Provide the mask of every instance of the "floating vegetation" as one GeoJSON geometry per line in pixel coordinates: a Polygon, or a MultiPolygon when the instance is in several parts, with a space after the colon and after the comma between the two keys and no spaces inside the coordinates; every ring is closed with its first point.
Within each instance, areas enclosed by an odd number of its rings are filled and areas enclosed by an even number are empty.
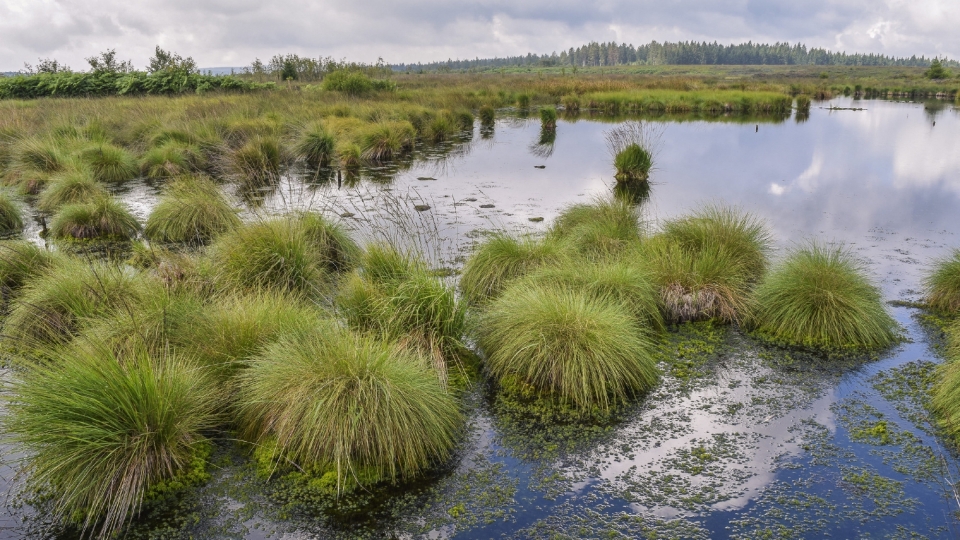
{"type": "Polygon", "coordinates": [[[950,256],[936,260],[933,267],[925,276],[923,282],[927,306],[943,315],[953,315],[960,312],[960,250],[953,250],[950,256]]]}
{"type": "Polygon", "coordinates": [[[326,324],[306,333],[279,340],[252,361],[242,375],[242,412],[250,439],[260,445],[275,441],[279,456],[321,476],[328,471],[333,473],[338,487],[353,479],[381,480],[395,482],[414,478],[432,465],[448,459],[463,421],[457,403],[442,387],[433,371],[415,354],[326,324]]]}
{"type": "Polygon", "coordinates": [[[478,344],[485,356],[486,368],[501,385],[528,387],[530,392],[554,396],[577,407],[608,409],[653,386],[658,376],[652,347],[629,308],[610,298],[600,298],[560,284],[535,284],[519,280],[485,309],[477,326],[478,344]]]}
{"type": "Polygon", "coordinates": [[[880,291],[868,278],[864,266],[853,257],[852,253],[840,247],[833,248],[814,243],[808,246],[793,250],[782,263],[769,274],[756,290],[756,309],[750,324],[758,334],[773,341],[819,349],[836,350],[875,350],[889,346],[898,339],[897,325],[884,308],[880,291]]]}
{"type": "Polygon", "coordinates": [[[93,344],[81,344],[53,353],[52,362],[18,372],[10,384],[2,423],[9,440],[25,455],[24,470],[29,474],[25,489],[46,494],[50,502],[50,511],[58,520],[75,525],[84,534],[106,539],[115,537],[138,514],[145,499],[156,489],[167,491],[189,487],[198,457],[203,471],[205,440],[203,433],[217,424],[218,394],[208,385],[202,370],[174,357],[155,358],[142,353],[117,358],[109,349],[93,344]]]}
{"type": "Polygon", "coordinates": [[[229,203],[216,184],[209,180],[201,177],[181,177],[177,182],[169,186],[148,219],[144,231],[145,237],[153,241],[198,244],[204,244],[223,233],[238,228],[241,223],[236,211],[229,203]]]}

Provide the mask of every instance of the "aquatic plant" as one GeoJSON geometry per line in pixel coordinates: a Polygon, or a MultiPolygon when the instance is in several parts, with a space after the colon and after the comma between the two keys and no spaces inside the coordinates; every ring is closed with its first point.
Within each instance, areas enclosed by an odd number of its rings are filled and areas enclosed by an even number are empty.
{"type": "Polygon", "coordinates": [[[480,107],[479,114],[480,120],[482,126],[487,127],[492,127],[495,122],[495,112],[494,108],[488,105],[480,107]]]}
{"type": "Polygon", "coordinates": [[[93,318],[105,315],[120,308],[135,305],[142,292],[143,282],[134,274],[124,269],[101,262],[87,262],[72,258],[58,257],[53,265],[40,264],[42,270],[37,276],[27,280],[4,323],[3,334],[15,348],[31,348],[48,344],[66,342],[93,318]]]}
{"type": "Polygon", "coordinates": [[[410,351],[398,349],[384,342],[353,334],[330,323],[299,335],[282,338],[256,357],[242,374],[241,410],[249,439],[260,444],[274,439],[284,457],[305,469],[321,473],[332,470],[336,473],[338,489],[349,477],[368,478],[372,470],[375,477],[394,482],[414,478],[432,465],[449,457],[463,423],[457,402],[441,386],[436,376],[423,360],[410,351]]]}
{"type": "Polygon", "coordinates": [[[28,138],[22,140],[13,147],[13,167],[47,173],[57,172],[65,168],[69,159],[65,152],[56,144],[52,141],[34,138],[28,138]]]}
{"type": "Polygon", "coordinates": [[[954,445],[960,445],[960,323],[954,322],[946,328],[946,361],[937,366],[936,373],[931,391],[930,407],[938,424],[952,440],[954,445]]]}
{"type": "Polygon", "coordinates": [[[828,350],[874,350],[889,346],[898,338],[897,325],[884,308],[881,292],[869,279],[863,265],[855,259],[851,252],[841,247],[832,248],[814,242],[805,247],[794,249],[778,267],[774,269],[756,289],[756,309],[749,322],[756,333],[768,339],[789,344],[828,350]]]}
{"type": "Polygon", "coordinates": [[[555,131],[557,126],[557,110],[553,107],[544,107],[540,109],[541,129],[547,131],[555,131]]]}
{"type": "Polygon", "coordinates": [[[468,302],[476,304],[498,296],[509,282],[548,264],[558,264],[563,258],[561,245],[552,238],[538,239],[529,235],[516,236],[501,232],[497,232],[479,245],[465,263],[459,282],[459,288],[468,302]]]}
{"type": "Polygon", "coordinates": [[[4,302],[8,301],[29,280],[33,279],[52,265],[57,258],[56,254],[39,246],[33,242],[21,240],[0,241],[0,285],[4,302]]]}
{"type": "Polygon", "coordinates": [[[314,214],[299,214],[246,224],[220,237],[212,247],[212,257],[218,281],[228,287],[248,290],[267,289],[313,294],[324,290],[333,272],[343,269],[350,264],[351,258],[359,249],[341,228],[314,214]]]}
{"type": "Polygon", "coordinates": [[[541,392],[581,408],[597,407],[604,410],[652,387],[658,376],[653,348],[628,308],[612,298],[599,297],[560,285],[536,284],[521,280],[513,284],[484,310],[477,325],[478,344],[485,357],[486,370],[501,384],[517,378],[541,392]]]}
{"type": "Polygon", "coordinates": [[[537,270],[524,279],[532,283],[547,286],[558,286],[592,295],[599,301],[615,301],[627,308],[638,322],[641,330],[652,335],[663,331],[665,327],[660,308],[659,288],[649,270],[628,260],[609,261],[588,262],[581,264],[550,265],[537,270]]]}
{"type": "Polygon", "coordinates": [[[640,242],[644,229],[641,223],[638,209],[628,202],[612,197],[606,197],[587,204],[576,204],[565,208],[555,220],[549,232],[550,235],[558,239],[571,251],[580,255],[595,256],[617,256],[640,242]]]}
{"type": "Polygon", "coordinates": [[[685,249],[661,236],[657,236],[647,241],[635,251],[624,257],[647,268],[660,288],[660,299],[665,318],[673,323],[712,319],[728,322],[739,322],[749,311],[751,303],[749,276],[736,257],[722,246],[707,246],[698,250],[685,249]]]}
{"type": "Polygon", "coordinates": [[[170,138],[163,143],[148,150],[141,159],[140,164],[141,173],[150,178],[172,178],[201,170],[206,164],[202,151],[196,146],[170,138]]]}
{"type": "Polygon", "coordinates": [[[94,179],[103,182],[123,182],[137,177],[139,168],[133,155],[121,148],[110,144],[103,143],[83,149],[79,154],[79,159],[90,171],[94,179]]]}
{"type": "Polygon", "coordinates": [[[183,177],[167,188],[163,196],[149,216],[143,233],[148,239],[161,242],[171,242],[203,244],[223,233],[239,227],[241,223],[236,211],[221,192],[218,186],[208,179],[200,177],[183,177]]]}
{"type": "Polygon", "coordinates": [[[334,154],[336,143],[335,138],[319,123],[313,123],[308,126],[301,132],[296,144],[294,151],[299,158],[304,160],[309,166],[315,168],[328,165],[334,154]]]}
{"type": "Polygon", "coordinates": [[[0,189],[0,234],[7,234],[19,232],[23,229],[24,225],[22,204],[19,198],[14,195],[7,189],[0,189]]]}
{"type": "Polygon", "coordinates": [[[691,252],[699,252],[720,247],[739,264],[751,281],[758,281],[764,274],[768,266],[768,258],[772,248],[772,237],[765,223],[754,215],[732,207],[709,205],[699,209],[690,215],[667,221],[662,227],[662,235],[668,240],[691,252]]]}
{"type": "Polygon", "coordinates": [[[649,152],[637,144],[630,144],[616,154],[614,161],[616,172],[615,176],[618,181],[626,181],[635,180],[644,181],[648,179],[650,171],[652,167],[652,156],[649,152]]]}
{"type": "Polygon", "coordinates": [[[112,197],[101,197],[91,202],[64,205],[54,217],[50,227],[50,234],[56,239],[87,240],[97,239],[106,240],[125,241],[134,238],[140,230],[140,225],[136,218],[131,214],[126,205],[112,197]]]}
{"type": "Polygon", "coordinates": [[[152,358],[144,353],[116,357],[108,348],[93,344],[55,351],[53,361],[41,367],[19,371],[7,388],[3,429],[10,443],[22,453],[27,490],[47,495],[54,518],[79,525],[83,533],[103,539],[114,538],[138,514],[148,490],[166,481],[176,481],[190,469],[206,440],[202,433],[216,425],[219,397],[210,387],[201,370],[175,357],[152,358]]]}
{"type": "Polygon", "coordinates": [[[949,256],[936,260],[932,269],[928,271],[924,277],[923,282],[926,303],[932,309],[942,314],[951,315],[960,313],[960,250],[955,249],[949,256]]]}
{"type": "Polygon", "coordinates": [[[416,134],[412,125],[408,122],[382,122],[370,126],[361,133],[360,138],[361,155],[364,159],[374,161],[384,161],[399,156],[406,151],[412,149],[416,134]]]}
{"type": "Polygon", "coordinates": [[[241,146],[228,154],[228,171],[244,184],[253,186],[272,183],[279,179],[280,169],[283,162],[283,154],[279,140],[275,137],[263,136],[254,136],[241,146]]]}
{"type": "Polygon", "coordinates": [[[50,184],[41,192],[37,202],[37,209],[48,214],[53,213],[64,205],[90,202],[108,197],[109,193],[104,186],[93,178],[84,168],[73,168],[54,176],[50,184]]]}
{"type": "Polygon", "coordinates": [[[809,114],[810,109],[811,105],[811,99],[807,96],[801,95],[796,97],[796,108],[798,114],[809,114]]]}

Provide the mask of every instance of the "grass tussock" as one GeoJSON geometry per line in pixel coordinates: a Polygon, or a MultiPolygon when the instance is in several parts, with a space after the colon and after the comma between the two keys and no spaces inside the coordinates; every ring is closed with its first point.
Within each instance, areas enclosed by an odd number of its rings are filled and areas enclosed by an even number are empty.
{"type": "Polygon", "coordinates": [[[337,297],[337,306],[352,328],[421,352],[431,359],[440,376],[445,379],[448,359],[456,357],[464,348],[463,338],[466,331],[465,306],[456,300],[454,290],[428,271],[426,265],[418,259],[406,256],[388,246],[376,245],[371,247],[363,258],[357,271],[344,282],[337,297]]]}
{"type": "Polygon", "coordinates": [[[63,170],[69,162],[69,156],[61,147],[51,140],[31,138],[20,141],[14,148],[13,167],[28,170],[46,173],[54,173],[63,170]]]}
{"type": "Polygon", "coordinates": [[[283,217],[247,224],[220,237],[212,247],[212,259],[219,284],[238,290],[269,290],[293,292],[312,295],[326,291],[334,273],[350,265],[359,248],[340,227],[313,213],[283,217]]]}
{"type": "Polygon", "coordinates": [[[474,253],[465,263],[459,282],[460,289],[467,301],[477,305],[499,295],[509,282],[546,265],[558,264],[564,258],[560,243],[551,238],[539,239],[529,235],[515,236],[500,232],[496,233],[479,245],[474,253]]]}
{"type": "Polygon", "coordinates": [[[545,131],[555,131],[557,126],[557,112],[555,107],[545,107],[540,109],[541,129],[545,131]]]}
{"type": "Polygon", "coordinates": [[[0,234],[7,234],[20,232],[24,226],[24,222],[23,215],[24,211],[21,199],[6,189],[0,189],[0,234]]]}
{"type": "Polygon", "coordinates": [[[142,157],[139,165],[141,173],[146,177],[156,179],[173,178],[202,170],[206,165],[206,160],[200,148],[193,144],[170,139],[159,145],[149,149],[142,157]]]}
{"type": "Polygon", "coordinates": [[[554,222],[549,234],[558,239],[573,253],[589,257],[617,257],[639,244],[644,232],[638,208],[626,201],[613,197],[598,200],[589,204],[577,204],[564,209],[554,222]]]}
{"type": "Polygon", "coordinates": [[[279,179],[281,168],[285,159],[282,147],[277,137],[267,136],[253,136],[241,146],[230,152],[227,156],[227,173],[239,180],[240,184],[251,186],[270,184],[279,179]]]}
{"type": "Polygon", "coordinates": [[[198,244],[205,244],[223,233],[238,228],[241,223],[237,213],[215,183],[202,177],[184,177],[168,187],[166,191],[148,218],[143,234],[150,240],[161,242],[198,244]]]}
{"type": "Polygon", "coordinates": [[[175,481],[190,470],[205,440],[203,433],[216,425],[218,397],[208,384],[202,371],[175,357],[152,358],[142,353],[118,359],[106,348],[92,345],[62,350],[50,365],[18,372],[8,388],[3,426],[11,443],[27,457],[23,463],[27,489],[48,494],[55,517],[63,521],[77,523],[86,534],[99,538],[114,538],[138,512],[150,489],[166,481],[175,481]]]}
{"type": "Polygon", "coordinates": [[[960,324],[955,322],[946,329],[947,344],[946,355],[946,361],[938,366],[934,384],[931,390],[931,409],[938,423],[955,445],[960,445],[960,324]]]}
{"type": "Polygon", "coordinates": [[[597,407],[606,409],[652,387],[659,377],[651,345],[628,308],[611,298],[603,298],[561,285],[531,283],[519,280],[484,311],[478,324],[478,345],[486,356],[486,366],[491,375],[502,383],[517,378],[541,392],[581,408],[597,407]]]}
{"type": "Polygon", "coordinates": [[[70,204],[62,207],[55,216],[50,226],[50,234],[57,239],[80,240],[102,240],[127,241],[136,237],[140,229],[140,224],[123,203],[111,197],[103,197],[88,203],[70,204]]]}
{"type": "Polygon", "coordinates": [[[87,203],[107,197],[109,193],[105,187],[91,176],[89,172],[81,168],[74,168],[53,177],[50,184],[41,192],[37,202],[37,207],[41,212],[52,214],[65,205],[87,203]]]}
{"type": "Polygon", "coordinates": [[[946,315],[953,315],[960,312],[960,250],[953,250],[950,256],[935,261],[934,266],[924,277],[923,283],[926,303],[933,310],[946,315]]]}
{"type": "Polygon", "coordinates": [[[112,183],[124,182],[138,177],[139,168],[135,157],[125,149],[109,144],[103,143],[82,150],[78,155],[80,160],[90,171],[94,179],[101,182],[112,183]]]}
{"type": "Polygon", "coordinates": [[[877,350],[891,345],[897,338],[897,326],[884,307],[880,290],[870,282],[865,269],[848,250],[815,244],[791,252],[780,266],[773,270],[756,290],[756,310],[750,324],[759,335],[778,342],[807,347],[831,350],[877,350]]]}
{"type": "Polygon", "coordinates": [[[295,152],[298,158],[302,159],[311,167],[315,168],[328,165],[335,154],[336,141],[333,135],[326,130],[322,124],[318,123],[313,123],[305,128],[301,133],[296,143],[295,152]]]}
{"type": "Polygon", "coordinates": [[[648,151],[637,144],[631,144],[626,147],[617,153],[614,159],[614,164],[616,171],[615,177],[620,181],[644,181],[648,179],[653,163],[652,155],[648,151]]]}
{"type": "Polygon", "coordinates": [[[7,300],[21,289],[23,285],[53,265],[58,256],[30,241],[17,240],[0,242],[0,284],[4,300],[7,300]]]}
{"type": "Polygon", "coordinates": [[[251,361],[250,366],[242,375],[242,414],[251,440],[261,443],[274,438],[285,457],[309,471],[335,470],[340,487],[351,478],[369,478],[368,470],[384,480],[397,481],[414,478],[432,465],[449,457],[462,423],[458,405],[453,397],[443,389],[430,369],[411,352],[329,325],[305,334],[281,339],[251,361]]]}

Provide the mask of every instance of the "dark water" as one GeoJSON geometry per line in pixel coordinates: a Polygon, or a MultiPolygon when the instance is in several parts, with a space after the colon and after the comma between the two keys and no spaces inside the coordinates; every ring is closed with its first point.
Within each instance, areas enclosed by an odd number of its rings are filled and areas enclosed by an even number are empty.
{"type": "MultiPolygon", "coordinates": [[[[735,334],[728,336],[726,351],[708,365],[703,375],[687,381],[669,377],[607,433],[579,438],[571,453],[531,448],[538,440],[496,415],[482,395],[472,396],[469,436],[453,469],[417,488],[415,496],[391,498],[388,517],[350,529],[301,515],[282,520],[241,465],[226,466],[205,490],[206,504],[192,533],[201,538],[321,538],[365,532],[371,537],[490,538],[624,538],[643,537],[724,538],[781,537],[936,538],[956,536],[958,503],[949,487],[960,478],[957,459],[936,437],[921,406],[903,386],[939,360],[915,309],[890,307],[911,340],[873,362],[834,369],[805,369],[735,334]],[[863,434],[883,421],[887,435],[882,438],[863,434]]],[[[861,111],[814,108],[805,122],[664,121],[646,214],[652,225],[710,202],[737,205],[766,219],[781,250],[813,238],[847,244],[865,261],[889,300],[918,300],[919,279],[931,260],[960,245],[955,235],[960,229],[960,114],[950,105],[841,100],[831,101],[832,107],[863,107],[861,111]]],[[[288,178],[249,216],[306,207],[354,215],[343,219],[363,237],[391,236],[429,249],[438,263],[455,267],[484,230],[502,227],[542,231],[563,206],[609,193],[615,181],[603,134],[614,124],[583,118],[560,122],[555,142],[543,145],[538,122],[515,119],[499,121],[492,135],[479,132],[440,151],[425,150],[410,164],[366,173],[358,180],[288,178]],[[415,204],[431,206],[417,213],[415,204]]],[[[137,184],[124,196],[143,218],[155,202],[156,189],[137,184]]],[[[18,511],[10,510],[0,539],[24,536],[18,511]]]]}

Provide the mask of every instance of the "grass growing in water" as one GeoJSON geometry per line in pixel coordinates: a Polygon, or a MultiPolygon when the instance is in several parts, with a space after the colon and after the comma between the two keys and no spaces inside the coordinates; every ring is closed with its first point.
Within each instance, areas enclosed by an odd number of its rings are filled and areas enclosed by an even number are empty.
{"type": "Polygon", "coordinates": [[[960,324],[955,322],[946,329],[947,341],[946,361],[937,367],[935,382],[931,391],[931,408],[940,426],[944,429],[955,445],[960,445],[960,324]]]}
{"type": "Polygon", "coordinates": [[[32,279],[51,266],[57,257],[53,252],[48,251],[32,242],[23,240],[0,242],[0,284],[4,300],[17,293],[26,282],[32,279]]]}
{"type": "Polygon", "coordinates": [[[85,203],[108,197],[109,193],[103,185],[92,177],[84,168],[74,168],[53,177],[51,182],[40,194],[37,204],[37,209],[44,213],[53,214],[63,205],[85,203]]]}
{"type": "Polygon", "coordinates": [[[481,107],[479,111],[479,116],[482,126],[488,128],[493,126],[495,122],[495,111],[493,107],[487,105],[481,107]]]}
{"type": "Polygon", "coordinates": [[[101,538],[114,538],[138,512],[147,490],[165,480],[174,479],[187,468],[205,440],[202,433],[216,424],[218,396],[209,388],[202,371],[176,358],[151,358],[143,353],[119,358],[105,348],[93,345],[63,350],[51,364],[19,372],[10,385],[3,422],[4,432],[26,457],[27,488],[49,494],[56,518],[78,524],[85,533],[101,538]]]}
{"type": "Polygon", "coordinates": [[[644,181],[648,179],[653,162],[651,153],[637,144],[630,144],[616,154],[614,161],[616,172],[615,176],[618,181],[644,181]]]}
{"type": "Polygon", "coordinates": [[[236,211],[221,192],[218,186],[211,181],[201,177],[191,177],[180,179],[169,187],[148,218],[144,232],[147,238],[154,241],[199,244],[204,244],[223,233],[238,228],[241,223],[236,211]]]}
{"type": "Polygon", "coordinates": [[[658,376],[652,346],[638,325],[629,309],[610,297],[601,298],[563,286],[530,283],[520,280],[510,287],[483,312],[477,328],[479,348],[485,353],[487,370],[502,384],[516,378],[544,393],[581,408],[597,407],[606,409],[652,387],[658,376]]]}
{"type": "Polygon", "coordinates": [[[545,131],[555,131],[557,126],[557,110],[553,107],[545,107],[540,109],[541,129],[545,131]]]}
{"type": "Polygon", "coordinates": [[[96,180],[103,182],[123,182],[137,177],[139,169],[135,158],[131,153],[121,148],[108,144],[100,144],[83,150],[79,154],[80,161],[89,169],[96,180]]]}
{"type": "Polygon", "coordinates": [[[751,320],[751,325],[759,335],[783,343],[827,350],[875,350],[890,346],[897,338],[897,326],[884,307],[879,289],[871,283],[862,264],[857,261],[850,252],[839,247],[834,248],[812,243],[809,247],[793,250],[781,265],[772,271],[756,290],[756,311],[751,320]]]}
{"type": "Polygon", "coordinates": [[[111,197],[102,197],[91,202],[67,205],[62,207],[54,217],[50,227],[50,232],[54,238],[60,239],[83,240],[101,239],[106,240],[125,241],[134,238],[140,230],[140,224],[123,203],[111,197]]]}
{"type": "Polygon", "coordinates": [[[333,136],[319,123],[314,123],[305,128],[301,133],[295,147],[295,151],[298,157],[303,160],[311,167],[315,168],[328,165],[334,155],[336,142],[333,136]]]}
{"type": "Polygon", "coordinates": [[[950,256],[935,261],[934,267],[925,275],[923,281],[926,303],[931,309],[946,315],[952,315],[960,312],[960,250],[953,250],[950,256]]]}
{"type": "Polygon", "coordinates": [[[305,469],[320,472],[333,469],[340,487],[351,477],[365,478],[367,470],[374,470],[380,478],[395,481],[414,478],[432,464],[449,458],[462,422],[458,404],[441,386],[436,377],[423,361],[410,353],[331,325],[305,334],[280,340],[254,359],[242,376],[243,415],[252,440],[261,443],[274,438],[285,456],[305,469]]]}
{"type": "Polygon", "coordinates": [[[643,232],[638,209],[629,202],[613,197],[598,200],[590,204],[577,204],[564,209],[556,219],[550,231],[550,235],[561,240],[565,247],[576,254],[592,257],[603,257],[618,256],[640,242],[643,232]]]}
{"type": "Polygon", "coordinates": [[[514,236],[501,232],[497,232],[481,244],[465,263],[459,282],[460,289],[468,302],[476,304],[498,296],[506,285],[511,281],[545,265],[559,263],[563,258],[560,244],[551,238],[539,239],[529,235],[514,236]]]}
{"type": "Polygon", "coordinates": [[[150,178],[172,178],[200,170],[205,166],[205,159],[200,149],[194,145],[171,139],[156,147],[149,149],[140,160],[140,167],[141,173],[150,178]]]}
{"type": "Polygon", "coordinates": [[[265,221],[246,224],[220,237],[212,247],[212,256],[219,282],[231,288],[242,290],[267,290],[286,291],[313,295],[326,289],[333,272],[340,270],[351,264],[353,255],[360,250],[342,229],[315,214],[303,214],[276,218],[265,221]]]}
{"type": "Polygon", "coordinates": [[[15,196],[6,189],[0,189],[0,234],[6,234],[20,232],[24,227],[22,203],[19,198],[15,196]]]}

